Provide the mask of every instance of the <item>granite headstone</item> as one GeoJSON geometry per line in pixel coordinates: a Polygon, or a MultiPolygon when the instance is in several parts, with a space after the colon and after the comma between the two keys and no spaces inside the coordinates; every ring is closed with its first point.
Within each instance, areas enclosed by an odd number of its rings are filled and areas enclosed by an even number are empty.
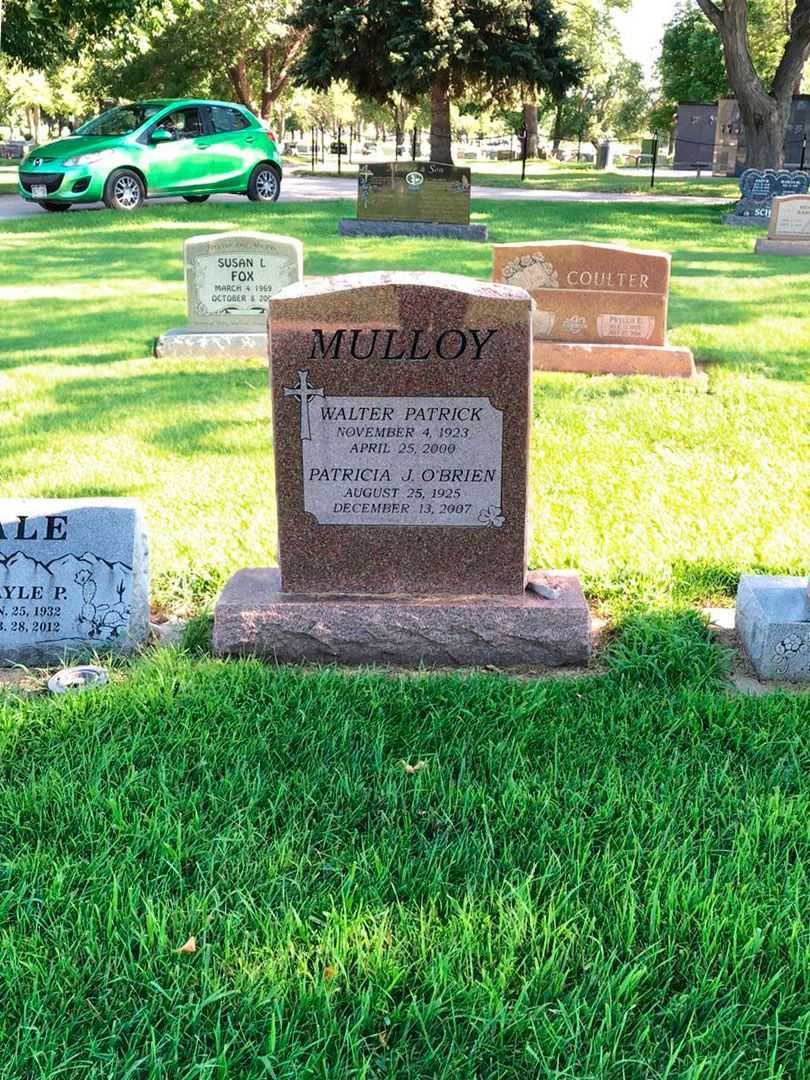
{"type": "Polygon", "coordinates": [[[732,212],[724,217],[724,224],[761,226],[767,225],[771,216],[774,199],[789,195],[804,195],[810,191],[810,173],[803,171],[747,169],[740,177],[741,198],[734,206],[732,212]]]}
{"type": "Polygon", "coordinates": [[[396,162],[363,163],[358,170],[357,217],[342,219],[338,231],[343,235],[381,236],[396,235],[428,236],[482,240],[487,238],[487,226],[470,224],[471,168],[431,162],[396,162]]]}
{"type": "Polygon", "coordinates": [[[188,326],[168,331],[156,343],[156,356],[263,356],[266,351],[266,317],[270,298],[288,285],[303,280],[303,245],[295,238],[259,232],[235,231],[190,237],[184,243],[184,261],[188,316],[188,326]]]}
{"type": "Polygon", "coordinates": [[[736,630],[757,673],[761,678],[795,682],[810,682],[810,603],[809,582],[807,577],[759,575],[742,575],[737,593],[736,630]]]}
{"type": "Polygon", "coordinates": [[[146,639],[149,623],[148,566],[147,546],[142,518],[137,505],[122,499],[48,500],[4,499],[0,501],[0,664],[46,665],[60,662],[63,658],[100,652],[129,653],[146,639]]]}
{"type": "Polygon", "coordinates": [[[791,195],[774,198],[767,238],[758,238],[755,247],[756,253],[763,254],[797,256],[810,256],[810,195],[791,195]]]}
{"type": "Polygon", "coordinates": [[[667,346],[667,319],[671,259],[668,253],[595,243],[551,241],[493,245],[493,280],[527,288],[536,304],[533,314],[534,364],[536,369],[633,374],[650,374],[692,377],[695,365],[689,350],[667,346]]]}
{"type": "Polygon", "coordinates": [[[319,279],[287,289],[271,301],[272,389],[280,570],[243,570],[228,583],[215,611],[215,649],[223,654],[250,652],[285,659],[442,664],[583,662],[589,654],[589,618],[577,577],[571,574],[526,574],[529,426],[531,413],[530,298],[524,290],[445,274],[377,272],[319,279]],[[539,582],[553,599],[526,587],[539,582]]]}

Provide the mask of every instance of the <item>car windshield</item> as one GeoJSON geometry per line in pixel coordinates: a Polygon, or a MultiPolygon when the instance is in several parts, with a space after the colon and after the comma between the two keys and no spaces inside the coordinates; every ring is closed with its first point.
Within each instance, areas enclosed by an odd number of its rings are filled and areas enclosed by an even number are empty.
{"type": "Polygon", "coordinates": [[[81,136],[114,136],[128,134],[135,130],[151,117],[160,111],[161,106],[145,104],[132,104],[114,108],[90,120],[76,129],[75,134],[81,136]]]}

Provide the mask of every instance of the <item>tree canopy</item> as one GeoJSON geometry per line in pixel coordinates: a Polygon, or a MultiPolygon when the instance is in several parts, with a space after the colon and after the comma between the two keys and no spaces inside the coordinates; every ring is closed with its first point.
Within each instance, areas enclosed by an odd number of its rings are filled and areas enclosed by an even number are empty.
{"type": "Polygon", "coordinates": [[[810,0],[736,0],[723,0],[722,5],[710,0],[696,0],[697,5],[721,43],[728,83],[738,102],[747,140],[749,167],[779,167],[783,162],[784,137],[788,122],[792,95],[800,87],[804,69],[810,50],[810,0]]]}
{"type": "Polygon", "coordinates": [[[309,32],[307,44],[295,67],[298,79],[310,88],[325,89],[333,80],[344,79],[358,96],[384,103],[396,92],[410,98],[430,92],[432,104],[431,156],[436,160],[450,161],[449,99],[474,89],[491,97],[512,92],[517,85],[533,90],[552,89],[561,93],[580,79],[581,70],[561,40],[565,22],[550,0],[359,0],[302,0],[291,25],[309,32]]]}

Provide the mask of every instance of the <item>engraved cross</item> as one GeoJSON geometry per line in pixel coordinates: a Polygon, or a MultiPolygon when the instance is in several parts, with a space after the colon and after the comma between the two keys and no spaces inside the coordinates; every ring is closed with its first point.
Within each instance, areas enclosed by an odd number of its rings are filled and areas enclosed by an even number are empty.
{"type": "Polygon", "coordinates": [[[363,170],[357,174],[364,180],[366,180],[374,174],[369,170],[368,165],[364,165],[363,170]]]}
{"type": "Polygon", "coordinates": [[[300,403],[301,440],[311,440],[311,432],[309,412],[310,401],[315,397],[325,397],[324,389],[313,389],[308,382],[309,370],[299,370],[297,374],[299,379],[298,386],[291,388],[283,388],[284,396],[296,398],[300,403]]]}

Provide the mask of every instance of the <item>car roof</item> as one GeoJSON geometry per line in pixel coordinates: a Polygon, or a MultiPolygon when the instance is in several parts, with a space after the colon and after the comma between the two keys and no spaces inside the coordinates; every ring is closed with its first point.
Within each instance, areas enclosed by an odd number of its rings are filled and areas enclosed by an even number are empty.
{"type": "Polygon", "coordinates": [[[143,99],[134,103],[143,106],[147,105],[163,107],[174,105],[178,106],[189,105],[211,105],[233,107],[239,108],[245,111],[250,111],[244,106],[234,102],[209,99],[191,98],[158,98],[154,99],[143,99]]]}

